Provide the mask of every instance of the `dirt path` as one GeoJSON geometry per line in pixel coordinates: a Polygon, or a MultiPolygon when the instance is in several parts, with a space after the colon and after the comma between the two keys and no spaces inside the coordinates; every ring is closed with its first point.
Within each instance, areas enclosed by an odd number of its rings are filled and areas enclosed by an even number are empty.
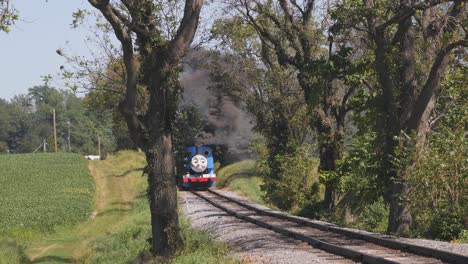
{"type": "Polygon", "coordinates": [[[137,187],[144,179],[141,175],[141,169],[144,165],[144,158],[137,154],[128,152],[126,155],[110,156],[104,161],[89,161],[89,169],[95,183],[95,211],[90,214],[90,220],[80,224],[70,229],[62,228],[55,233],[31,245],[26,251],[32,263],[69,263],[78,261],[92,255],[93,251],[89,248],[89,243],[101,234],[108,232],[112,227],[125,219],[133,207],[133,200],[137,192],[137,187]]]}

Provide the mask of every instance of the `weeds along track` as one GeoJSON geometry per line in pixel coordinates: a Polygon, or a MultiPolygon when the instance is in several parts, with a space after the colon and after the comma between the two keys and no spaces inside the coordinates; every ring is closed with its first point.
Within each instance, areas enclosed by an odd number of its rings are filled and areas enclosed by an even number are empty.
{"type": "Polygon", "coordinates": [[[217,191],[210,190],[207,192],[199,192],[193,191],[194,194],[200,197],[209,203],[233,216],[292,238],[303,241],[318,249],[356,261],[364,263],[418,263],[422,264],[443,263],[468,263],[468,257],[466,256],[435,249],[419,246],[371,235],[364,234],[338,227],[334,225],[317,223],[303,218],[292,216],[272,210],[262,209],[222,194],[217,191]]]}

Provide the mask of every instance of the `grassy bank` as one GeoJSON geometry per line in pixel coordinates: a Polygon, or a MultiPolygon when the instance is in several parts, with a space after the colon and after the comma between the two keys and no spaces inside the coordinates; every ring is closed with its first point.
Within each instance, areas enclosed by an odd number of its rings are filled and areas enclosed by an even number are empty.
{"type": "MultiPolygon", "coordinates": [[[[122,230],[126,226],[130,226],[137,222],[142,225],[148,224],[142,220],[136,219],[139,211],[143,211],[144,206],[136,203],[137,197],[145,187],[146,181],[141,172],[146,163],[143,154],[127,151],[108,157],[105,161],[89,161],[89,169],[94,180],[96,188],[95,202],[95,211],[88,221],[73,228],[63,228],[39,241],[35,241],[27,247],[26,252],[32,263],[38,263],[45,262],[49,263],[72,262],[95,263],[92,258],[101,252],[109,249],[100,247],[100,243],[104,238],[122,230]]],[[[124,255],[142,248],[131,247],[127,249],[120,249],[124,255]]]]}
{"type": "MultiPolygon", "coordinates": [[[[12,237],[5,238],[0,243],[0,264],[25,263],[162,263],[235,263],[234,259],[227,257],[229,250],[226,246],[213,241],[206,233],[190,229],[188,223],[182,219],[182,229],[185,245],[174,260],[152,260],[149,255],[150,219],[147,200],[145,195],[146,185],[146,176],[142,175],[143,169],[146,164],[143,154],[130,151],[124,151],[115,155],[111,155],[104,161],[89,161],[89,170],[94,180],[96,193],[94,200],[95,212],[83,222],[72,226],[68,225],[58,227],[49,233],[43,233],[40,238],[32,237],[25,239],[19,239],[12,237]]],[[[37,209],[49,210],[46,203],[37,209]]]]}
{"type": "Polygon", "coordinates": [[[262,178],[254,174],[255,160],[245,160],[238,162],[234,163],[220,169],[217,173],[217,188],[226,188],[234,191],[240,194],[257,203],[264,204],[265,203],[262,197],[263,192],[262,192],[260,187],[262,183],[262,178]]]}
{"type": "MultiPolygon", "coordinates": [[[[98,163],[96,168],[92,169],[93,175],[101,175],[106,179],[111,179],[114,183],[107,184],[102,190],[98,190],[97,194],[102,194],[98,200],[102,201],[103,212],[109,212],[107,222],[87,244],[87,250],[90,254],[77,260],[86,263],[180,263],[233,263],[236,261],[228,256],[229,250],[225,245],[215,242],[204,232],[191,229],[188,222],[182,218],[181,230],[184,241],[184,247],[180,249],[176,258],[169,260],[154,260],[149,256],[150,218],[147,200],[145,195],[146,185],[146,176],[142,176],[142,170],[145,163],[142,153],[124,152],[116,156],[111,156],[105,161],[98,163]],[[127,179],[130,181],[115,184],[115,181],[127,179]],[[124,208],[113,207],[117,205],[124,206],[124,208]]],[[[107,214],[98,213],[95,221],[100,221],[107,214]]]]}

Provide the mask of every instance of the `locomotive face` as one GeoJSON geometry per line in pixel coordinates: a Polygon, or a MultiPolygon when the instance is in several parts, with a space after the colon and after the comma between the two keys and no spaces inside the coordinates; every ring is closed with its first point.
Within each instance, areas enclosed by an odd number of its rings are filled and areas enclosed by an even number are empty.
{"type": "Polygon", "coordinates": [[[191,167],[193,170],[194,171],[200,173],[206,170],[208,163],[207,159],[202,155],[196,155],[192,157],[191,162],[191,167]]]}

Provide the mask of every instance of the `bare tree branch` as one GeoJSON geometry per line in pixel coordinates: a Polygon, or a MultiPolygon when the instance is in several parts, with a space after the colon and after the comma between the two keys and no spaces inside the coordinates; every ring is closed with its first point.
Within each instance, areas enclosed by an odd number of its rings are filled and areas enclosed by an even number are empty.
{"type": "Polygon", "coordinates": [[[137,145],[141,147],[144,140],[142,130],[143,128],[138,116],[137,109],[137,77],[138,73],[133,50],[133,42],[129,32],[124,28],[123,24],[115,13],[115,9],[110,5],[109,0],[88,0],[93,6],[99,10],[111,25],[117,38],[122,43],[123,54],[126,70],[126,89],[125,98],[119,106],[127,121],[129,129],[130,135],[137,145]]]}
{"type": "Polygon", "coordinates": [[[185,5],[184,11],[184,15],[181,21],[180,25],[174,38],[171,42],[170,47],[170,52],[176,54],[176,57],[181,58],[188,49],[190,44],[191,44],[198,26],[198,23],[201,10],[204,0],[186,0],[185,5]]]}
{"type": "Polygon", "coordinates": [[[393,24],[397,23],[410,17],[414,15],[418,11],[427,9],[442,3],[446,2],[448,1],[440,0],[425,0],[425,1],[407,8],[401,11],[397,14],[392,17],[376,27],[376,31],[383,31],[389,26],[393,24]]]}
{"type": "Polygon", "coordinates": [[[426,109],[427,105],[433,96],[439,88],[439,84],[446,66],[448,62],[448,57],[450,52],[455,48],[461,46],[468,47],[468,39],[465,39],[454,42],[441,49],[438,53],[434,62],[432,66],[428,77],[417,100],[411,115],[407,122],[409,130],[415,129],[419,124],[418,120],[420,119],[426,109]]]}

